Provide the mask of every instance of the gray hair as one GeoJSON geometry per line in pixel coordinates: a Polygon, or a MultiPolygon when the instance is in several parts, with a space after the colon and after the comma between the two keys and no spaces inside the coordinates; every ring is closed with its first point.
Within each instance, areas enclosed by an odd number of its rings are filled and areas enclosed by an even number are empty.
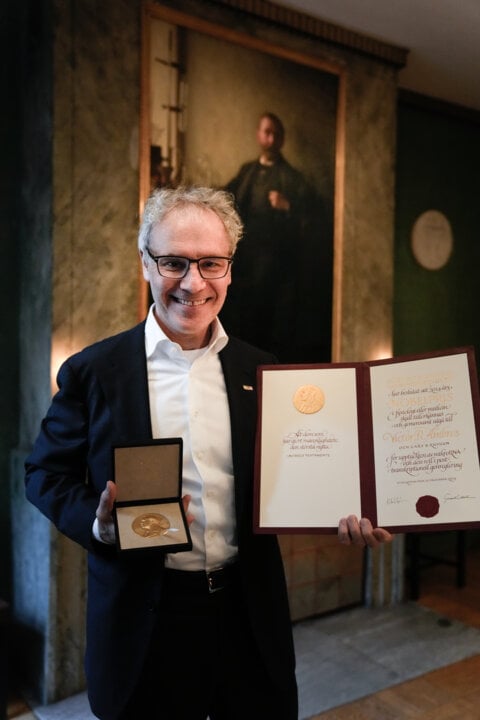
{"type": "Polygon", "coordinates": [[[163,188],[154,190],[146,202],[138,237],[138,247],[143,252],[148,246],[153,226],[162,222],[169,213],[189,207],[194,207],[204,210],[212,210],[224,225],[230,244],[230,251],[232,256],[243,233],[243,225],[235,208],[233,195],[225,191],[206,187],[181,187],[176,188],[163,188]]]}

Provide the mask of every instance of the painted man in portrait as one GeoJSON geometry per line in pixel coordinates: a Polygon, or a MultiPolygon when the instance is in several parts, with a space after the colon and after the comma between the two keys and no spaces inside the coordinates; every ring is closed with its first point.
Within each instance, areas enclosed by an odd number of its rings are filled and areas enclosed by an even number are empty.
{"type": "Polygon", "coordinates": [[[291,360],[287,348],[292,345],[292,325],[294,314],[298,315],[298,284],[302,282],[302,275],[308,272],[308,257],[305,252],[312,229],[312,218],[317,204],[314,192],[303,175],[286,160],[281,151],[285,140],[285,131],[281,118],[267,111],[260,116],[256,132],[260,153],[258,158],[241,166],[236,176],[224,187],[235,196],[238,211],[245,225],[244,236],[238,247],[233,270],[236,285],[224,308],[222,315],[234,333],[255,344],[268,348],[282,360],[291,360]]]}

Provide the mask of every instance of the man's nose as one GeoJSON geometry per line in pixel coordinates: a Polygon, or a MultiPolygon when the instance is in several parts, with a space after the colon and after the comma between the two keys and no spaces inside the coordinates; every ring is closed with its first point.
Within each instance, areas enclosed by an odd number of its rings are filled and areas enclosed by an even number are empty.
{"type": "Polygon", "coordinates": [[[186,275],[182,278],[180,283],[181,287],[193,291],[198,288],[202,288],[205,284],[205,281],[202,277],[199,271],[198,263],[194,262],[191,262],[188,269],[186,275]]]}

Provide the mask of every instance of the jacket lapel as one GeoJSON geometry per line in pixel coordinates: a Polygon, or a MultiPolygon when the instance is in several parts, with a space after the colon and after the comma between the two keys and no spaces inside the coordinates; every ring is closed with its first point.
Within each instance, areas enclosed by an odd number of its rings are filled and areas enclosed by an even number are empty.
{"type": "Polygon", "coordinates": [[[111,350],[102,361],[102,365],[99,369],[99,376],[106,400],[111,412],[111,416],[117,443],[126,443],[140,441],[146,441],[152,438],[148,389],[144,334],[144,322],[118,336],[117,342],[112,346],[111,350]]]}
{"type": "Polygon", "coordinates": [[[257,410],[256,375],[256,364],[243,360],[243,354],[239,352],[234,339],[230,338],[228,344],[220,354],[225,380],[230,412],[232,447],[232,454],[235,482],[235,493],[237,520],[240,524],[244,510],[251,512],[253,473],[253,464],[257,410]]]}

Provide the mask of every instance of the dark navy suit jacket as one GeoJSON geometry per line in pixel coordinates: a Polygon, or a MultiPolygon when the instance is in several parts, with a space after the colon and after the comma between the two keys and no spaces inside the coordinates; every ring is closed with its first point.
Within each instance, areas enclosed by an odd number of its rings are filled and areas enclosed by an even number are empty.
{"type": "MultiPolygon", "coordinates": [[[[116,717],[132,692],[141,671],[161,592],[163,567],[162,556],[154,552],[126,557],[119,555],[114,547],[96,542],[91,533],[100,494],[111,477],[111,445],[144,441],[152,438],[144,341],[144,322],[130,330],[92,345],[66,361],[58,373],[59,389],[43,422],[40,433],[26,464],[26,495],[61,531],[88,550],[88,586],[86,672],[89,696],[93,712],[105,720],[116,717]]],[[[220,356],[229,399],[239,555],[243,589],[258,646],[287,706],[296,705],[293,644],[282,561],[276,537],[268,535],[255,535],[252,530],[253,506],[253,470],[257,404],[255,388],[257,365],[274,362],[273,356],[231,337],[220,356]]]]}

